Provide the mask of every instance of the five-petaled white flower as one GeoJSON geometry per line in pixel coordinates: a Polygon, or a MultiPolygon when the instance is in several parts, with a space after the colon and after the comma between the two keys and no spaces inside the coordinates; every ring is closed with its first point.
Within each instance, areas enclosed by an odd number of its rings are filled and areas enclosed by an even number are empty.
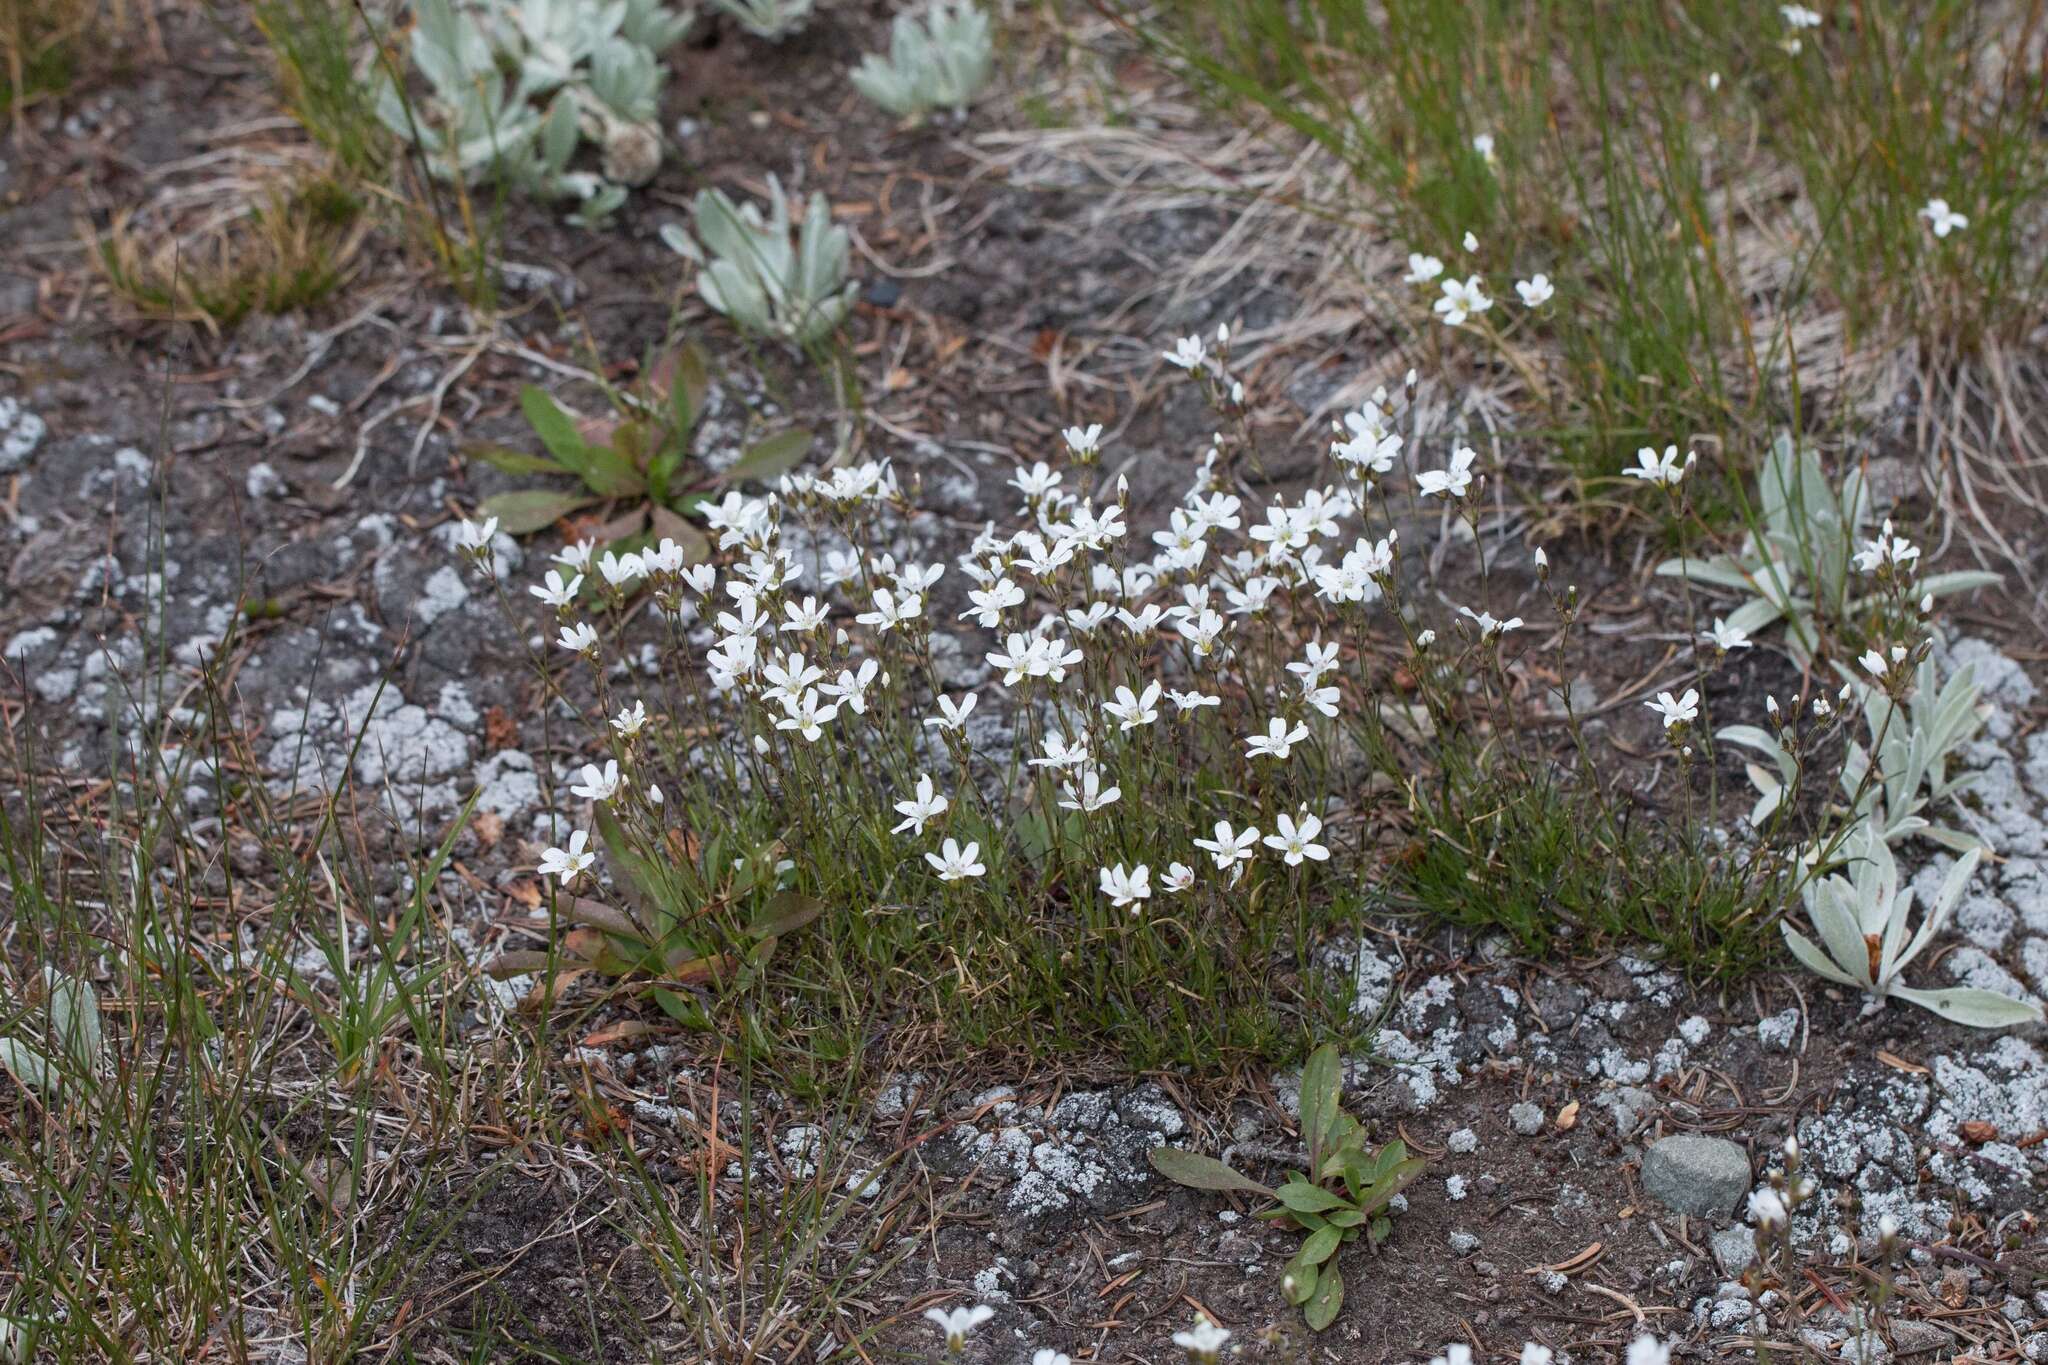
{"type": "Polygon", "coordinates": [[[1173,1334],[1172,1342],[1198,1361],[1208,1365],[1213,1365],[1233,1334],[1213,1322],[1206,1315],[1198,1313],[1193,1328],[1173,1334]]]}
{"type": "Polygon", "coordinates": [[[1102,703],[1102,709],[1119,722],[1119,729],[1123,732],[1152,723],[1158,719],[1158,707],[1163,691],[1161,684],[1155,680],[1147,684],[1142,694],[1136,694],[1127,686],[1117,686],[1115,700],[1102,703]]]}
{"type": "Polygon", "coordinates": [[[949,800],[943,795],[935,792],[932,777],[928,773],[920,775],[916,785],[915,795],[911,798],[894,803],[894,809],[905,818],[891,829],[894,834],[907,830],[922,836],[926,823],[944,812],[949,806],[949,800]]]}
{"type": "Polygon", "coordinates": [[[1667,445],[1661,455],[1650,447],[1638,448],[1636,466],[1623,471],[1624,475],[1662,486],[1674,486],[1680,483],[1696,462],[1697,453],[1689,450],[1681,461],[1675,445],[1667,445]]]}
{"type": "Polygon", "coordinates": [[[829,614],[829,605],[820,605],[815,597],[806,596],[800,605],[792,601],[784,604],[785,621],[779,629],[784,632],[810,633],[824,624],[829,614]]]}
{"type": "Polygon", "coordinates": [[[1171,863],[1166,873],[1162,876],[1161,885],[1165,891],[1176,894],[1185,892],[1194,885],[1195,873],[1193,868],[1183,863],[1176,861],[1171,863]]]}
{"type": "Polygon", "coordinates": [[[1528,280],[1515,282],[1515,289],[1523,304],[1530,308],[1539,307],[1554,296],[1555,290],[1546,274],[1538,273],[1528,280]]]}
{"type": "Polygon", "coordinates": [[[594,628],[587,622],[579,622],[561,627],[558,643],[561,647],[575,653],[595,656],[598,648],[598,636],[594,628]]]}
{"type": "Polygon", "coordinates": [[[1313,841],[1323,828],[1322,820],[1304,808],[1297,819],[1283,812],[1277,816],[1277,833],[1265,837],[1263,844],[1281,853],[1286,865],[1299,866],[1304,860],[1325,861],[1330,857],[1329,849],[1313,841]]]}
{"type": "Polygon", "coordinates": [[[1227,871],[1240,862],[1249,862],[1254,858],[1260,839],[1260,831],[1254,826],[1248,826],[1241,832],[1235,832],[1227,821],[1218,820],[1214,827],[1214,840],[1195,839],[1194,846],[1211,854],[1218,870],[1227,871]]]}
{"type": "Polygon", "coordinates": [[[595,863],[595,854],[588,849],[588,832],[580,829],[572,832],[566,849],[552,847],[545,849],[535,870],[541,875],[557,877],[564,889],[574,884],[595,863]]]}
{"type": "Polygon", "coordinates": [[[950,882],[983,876],[987,868],[979,860],[979,842],[971,841],[962,848],[953,838],[947,837],[938,853],[926,852],[924,856],[941,880],[950,882]]]}
{"type": "Polygon", "coordinates": [[[1447,279],[1440,285],[1442,296],[1433,303],[1433,309],[1448,326],[1460,326],[1471,317],[1489,310],[1493,301],[1485,294],[1480,276],[1472,275],[1461,281],[1455,278],[1447,279]]]}
{"type": "Polygon", "coordinates": [[[1289,757],[1293,746],[1308,739],[1310,733],[1304,724],[1296,723],[1290,728],[1282,717],[1271,718],[1266,733],[1252,735],[1245,740],[1249,757],[1270,757],[1283,760],[1289,757]]]}
{"type": "Polygon", "coordinates": [[[978,695],[970,692],[963,695],[958,702],[941,694],[936,700],[940,715],[926,717],[923,723],[927,726],[955,732],[962,730],[969,716],[973,711],[978,701],[978,695]]]}
{"type": "MultiPolygon", "coordinates": [[[[1482,638],[1490,638],[1505,634],[1521,628],[1525,623],[1522,617],[1502,619],[1495,618],[1490,612],[1475,612],[1470,607],[1460,606],[1458,612],[1476,623],[1482,638]]],[[[1419,645],[1425,643],[1418,638],[1419,645]]]]}
{"type": "Polygon", "coordinates": [[[1715,617],[1710,630],[1702,634],[1701,638],[1713,644],[1717,650],[1725,653],[1733,650],[1750,648],[1752,643],[1746,630],[1730,624],[1723,618],[1715,617]]]}
{"type": "Polygon", "coordinates": [[[1892,522],[1886,519],[1877,538],[1864,544],[1853,559],[1860,572],[1873,573],[1883,570],[1903,568],[1919,558],[1920,550],[1907,539],[1894,534],[1892,522]]]}
{"type": "Polygon", "coordinates": [[[1918,211],[1918,216],[1927,221],[1930,229],[1937,238],[1945,238],[1952,232],[1967,228],[1970,220],[1967,216],[1954,211],[1945,199],[1937,197],[1929,200],[1925,206],[1918,211]]]}
{"type": "Polygon", "coordinates": [[[1749,1217],[1762,1228],[1779,1228],[1786,1224],[1788,1216],[1786,1206],[1782,1197],[1775,1189],[1765,1186],[1753,1190],[1749,1195],[1747,1205],[1749,1217]]]}
{"type": "Polygon", "coordinates": [[[593,801],[608,801],[616,794],[621,784],[619,766],[616,760],[607,760],[602,770],[594,764],[586,765],[581,769],[582,785],[571,786],[572,794],[593,801]]]}
{"type": "Polygon", "coordinates": [[[1424,470],[1417,474],[1417,491],[1422,496],[1440,496],[1452,499],[1463,498],[1472,486],[1473,478],[1472,470],[1477,457],[1473,448],[1460,446],[1454,451],[1445,470],[1424,470]]]}
{"type": "Polygon", "coordinates": [[[458,524],[454,534],[455,543],[459,549],[474,554],[479,554],[489,547],[498,530],[499,522],[497,517],[491,516],[481,521],[465,520],[458,524]]]}
{"type": "Polygon", "coordinates": [[[574,574],[566,583],[558,570],[548,570],[543,585],[530,585],[528,591],[548,605],[560,609],[565,609],[572,605],[583,582],[582,574],[574,574]]]}
{"type": "Polygon", "coordinates": [[[1086,427],[1074,426],[1066,428],[1061,435],[1071,453],[1084,460],[1093,455],[1099,450],[1103,429],[1102,424],[1094,423],[1086,427]]]}
{"type": "Polygon", "coordinates": [[[629,738],[638,734],[645,726],[649,717],[644,702],[636,700],[631,707],[623,708],[611,721],[612,728],[621,736],[629,738]]]}
{"type": "Polygon", "coordinates": [[[1472,149],[1490,166],[1497,161],[1495,139],[1491,133],[1481,132],[1473,136],[1471,140],[1472,149]]]}
{"type": "Polygon", "coordinates": [[[1670,691],[1661,691],[1655,699],[1644,703],[1649,708],[1659,713],[1663,725],[1668,729],[1681,724],[1692,722],[1698,718],[1700,696],[1696,688],[1687,688],[1683,695],[1674,697],[1670,691]]]}
{"type": "Polygon", "coordinates": [[[1149,899],[1151,892],[1149,867],[1143,863],[1129,869],[1120,862],[1112,868],[1106,867],[1099,869],[1099,889],[1115,908],[1130,907],[1135,914],[1138,902],[1149,899]]]}
{"type": "Polygon", "coordinates": [[[1078,781],[1070,780],[1062,785],[1063,794],[1058,803],[1062,808],[1089,813],[1115,803],[1121,795],[1120,788],[1113,785],[1103,788],[1100,771],[1090,766],[1077,773],[1078,781]]]}
{"type": "Polygon", "coordinates": [[[1441,260],[1433,256],[1420,253],[1411,253],[1407,258],[1408,272],[1403,278],[1406,283],[1421,284],[1433,281],[1443,273],[1444,266],[1441,260]]]}
{"type": "Polygon", "coordinates": [[[959,1307],[948,1311],[935,1308],[927,1309],[923,1317],[938,1327],[945,1334],[947,1351],[957,1353],[963,1349],[967,1335],[994,1316],[994,1309],[983,1304],[970,1307],[959,1307]]]}
{"type": "Polygon", "coordinates": [[[1164,359],[1169,363],[1191,372],[1204,364],[1207,358],[1206,346],[1198,335],[1191,335],[1177,339],[1174,350],[1163,353],[1164,359]]]}

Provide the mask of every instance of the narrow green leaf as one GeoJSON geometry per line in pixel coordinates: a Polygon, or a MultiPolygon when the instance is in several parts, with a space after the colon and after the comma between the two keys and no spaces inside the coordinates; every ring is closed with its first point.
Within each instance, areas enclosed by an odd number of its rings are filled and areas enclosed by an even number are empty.
{"type": "Polygon", "coordinates": [[[517,476],[574,476],[575,472],[546,455],[539,455],[502,446],[479,445],[466,448],[463,453],[467,458],[481,461],[505,473],[517,476]]]}
{"type": "Polygon", "coordinates": [[[502,531],[515,536],[527,534],[546,528],[558,520],[595,503],[598,499],[587,494],[558,492],[546,490],[519,490],[495,495],[484,500],[479,508],[479,516],[498,518],[502,531]]]}
{"type": "Polygon", "coordinates": [[[1275,1198],[1275,1192],[1242,1175],[1218,1160],[1182,1149],[1162,1147],[1150,1150],[1149,1159],[1155,1170],[1168,1179],[1186,1187],[1214,1191],[1235,1191],[1275,1198]]]}
{"type": "Polygon", "coordinates": [[[1330,1326],[1341,1309],[1343,1301],[1343,1284],[1338,1266],[1333,1263],[1323,1268],[1319,1277],[1315,1293],[1304,1308],[1304,1321],[1311,1331],[1320,1332],[1330,1326]]]}
{"type": "Polygon", "coordinates": [[[1348,1207],[1345,1201],[1332,1193],[1305,1181],[1295,1180],[1281,1186],[1274,1196],[1291,1211],[1322,1214],[1348,1207]]]}
{"type": "Polygon", "coordinates": [[[810,448],[813,439],[810,432],[799,429],[790,429],[764,439],[747,448],[738,460],[724,473],[722,481],[728,483],[752,481],[766,483],[793,468],[802,460],[810,448]]]}

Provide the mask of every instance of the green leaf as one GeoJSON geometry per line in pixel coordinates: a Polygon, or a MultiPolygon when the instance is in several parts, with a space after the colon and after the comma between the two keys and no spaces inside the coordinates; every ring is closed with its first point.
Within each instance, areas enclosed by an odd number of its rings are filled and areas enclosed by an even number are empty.
{"type": "Polygon", "coordinates": [[[2009,997],[1987,989],[1974,987],[1928,988],[1899,988],[1892,989],[1891,995],[1918,1005],[1954,1022],[1977,1028],[1995,1028],[2041,1022],[2043,1012],[2038,1005],[2009,997]]]}
{"type": "Polygon", "coordinates": [[[712,1021],[695,999],[682,993],[661,987],[654,987],[651,992],[658,1006],[673,1019],[686,1028],[698,1031],[709,1031],[712,1027],[712,1021]]]}
{"type": "Polygon", "coordinates": [[[1326,1145],[1325,1140],[1334,1116],[1340,1113],[1341,1095],[1340,1061],[1335,1046],[1326,1044],[1314,1050],[1304,1065],[1301,1078],[1299,1103],[1301,1135],[1309,1157],[1310,1169],[1319,1172],[1326,1145]]]}
{"type": "Polygon", "coordinates": [[[534,385],[526,385],[521,390],[520,405],[528,423],[549,453],[561,466],[584,478],[589,465],[587,447],[570,416],[548,393],[534,385]]]}
{"type": "Polygon", "coordinates": [[[1319,1261],[1306,1260],[1299,1252],[1284,1265],[1281,1274],[1281,1286],[1283,1297],[1291,1306],[1301,1307],[1307,1304],[1314,1295],[1320,1275],[1319,1261]]]}
{"type": "Polygon", "coordinates": [[[508,474],[519,476],[549,475],[573,476],[575,472],[548,456],[492,445],[479,445],[466,448],[463,453],[468,458],[481,461],[508,474]]]}
{"type": "Polygon", "coordinates": [[[1345,1201],[1332,1193],[1306,1181],[1296,1179],[1282,1185],[1274,1197],[1291,1211],[1321,1214],[1349,1207],[1345,1201]]]}
{"type": "Polygon", "coordinates": [[[793,891],[785,891],[774,896],[764,905],[750,926],[749,933],[758,940],[784,935],[816,919],[826,906],[822,900],[793,891]]]}
{"type": "Polygon", "coordinates": [[[739,459],[723,475],[722,482],[735,483],[744,481],[767,482],[795,467],[809,450],[813,439],[810,432],[799,429],[790,429],[756,443],[744,451],[739,459]]]}
{"type": "Polygon", "coordinates": [[[1159,1147],[1148,1153],[1152,1166],[1164,1177],[1186,1187],[1214,1191],[1235,1191],[1275,1198],[1275,1192],[1242,1175],[1218,1160],[1182,1149],[1159,1147]]]}
{"type": "Polygon", "coordinates": [[[1410,1158],[1400,1162],[1383,1174],[1358,1199],[1358,1209],[1371,1213],[1383,1208],[1392,1198],[1421,1174],[1429,1164],[1421,1158],[1410,1158]]]}
{"type": "Polygon", "coordinates": [[[1343,1301],[1343,1285],[1339,1269],[1334,1263],[1323,1269],[1319,1277],[1315,1293],[1306,1306],[1304,1312],[1304,1321],[1311,1331],[1320,1332],[1330,1326],[1341,1309],[1343,1301]]]}
{"type": "Polygon", "coordinates": [[[1327,1222],[1323,1227],[1306,1237],[1295,1258],[1309,1265],[1320,1265],[1336,1253],[1342,1241],[1342,1229],[1327,1222]]]}
{"type": "Polygon", "coordinates": [[[674,375],[670,391],[670,401],[676,424],[678,444],[684,444],[701,416],[709,388],[709,380],[704,352],[694,342],[681,348],[675,356],[674,375]]]}
{"type": "Polygon", "coordinates": [[[527,534],[546,528],[562,518],[595,503],[600,499],[587,494],[558,492],[546,490],[520,490],[494,495],[480,503],[479,516],[498,518],[502,531],[515,536],[527,534]]]}

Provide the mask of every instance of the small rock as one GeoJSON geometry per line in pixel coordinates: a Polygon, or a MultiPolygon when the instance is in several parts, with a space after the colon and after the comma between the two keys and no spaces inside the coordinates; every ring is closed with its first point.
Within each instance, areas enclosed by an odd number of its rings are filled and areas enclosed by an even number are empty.
{"type": "Polygon", "coordinates": [[[1539,1106],[1528,1102],[1519,1102],[1510,1107],[1508,1114],[1511,1125],[1516,1133],[1525,1136],[1532,1136],[1540,1132],[1544,1124],[1544,1112],[1539,1106]]]}
{"type": "Polygon", "coordinates": [[[1699,1135],[1678,1135],[1661,1139],[1647,1148],[1642,1165],[1643,1186],[1654,1197],[1677,1213],[1718,1220],[1728,1218],[1751,1185],[1750,1161],[1742,1148],[1729,1140],[1699,1135]]]}
{"type": "Polygon", "coordinates": [[[1755,1234],[1749,1227],[1738,1226],[1724,1229],[1713,1234],[1710,1243],[1713,1254],[1723,1273],[1731,1278],[1738,1277],[1755,1259],[1755,1234]]]}
{"type": "Polygon", "coordinates": [[[1954,1345],[1952,1335],[1933,1323],[1909,1319],[1892,1321],[1890,1327],[1895,1350],[1898,1355],[1904,1356],[1933,1351],[1947,1350],[1954,1345]]]}

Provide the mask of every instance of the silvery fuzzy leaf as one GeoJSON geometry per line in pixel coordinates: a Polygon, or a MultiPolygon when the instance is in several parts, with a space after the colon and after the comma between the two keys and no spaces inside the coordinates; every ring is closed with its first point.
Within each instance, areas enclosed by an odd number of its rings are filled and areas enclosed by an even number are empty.
{"type": "Polygon", "coordinates": [[[1919,1005],[1944,1018],[1973,1028],[1996,1028],[2041,1022],[2042,1008],[2036,1003],[2014,999],[1985,989],[1972,987],[1918,988],[1898,987],[1890,993],[1895,997],[1919,1005]]]}
{"type": "Polygon", "coordinates": [[[1780,926],[1788,947],[1797,959],[1810,970],[1824,978],[1846,986],[1861,988],[1864,984],[1837,967],[1823,951],[1810,940],[1782,920],[1780,926]]]}

